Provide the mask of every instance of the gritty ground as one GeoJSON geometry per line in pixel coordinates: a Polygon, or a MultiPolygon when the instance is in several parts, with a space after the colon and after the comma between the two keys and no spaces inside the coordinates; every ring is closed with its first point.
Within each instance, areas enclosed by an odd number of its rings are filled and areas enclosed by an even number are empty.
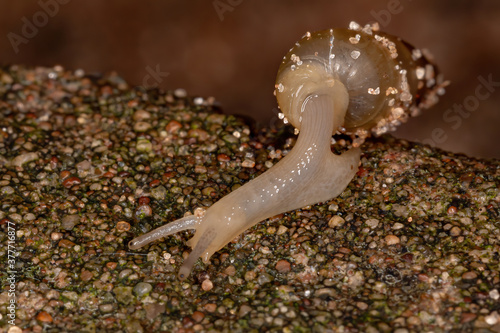
{"type": "Polygon", "coordinates": [[[190,250],[185,244],[192,234],[186,231],[132,252],[126,245],[133,237],[211,204],[277,163],[293,145],[295,137],[287,127],[254,131],[244,119],[221,114],[211,100],[187,97],[185,91],[164,92],[129,86],[118,75],[96,76],[54,68],[26,68],[14,66],[0,69],[0,279],[0,332],[398,332],[500,332],[500,162],[473,159],[386,136],[368,140],[363,146],[362,166],[349,186],[338,198],[276,216],[253,227],[214,255],[208,264],[198,261],[191,276],[182,283],[177,278],[178,268],[190,250]]]}

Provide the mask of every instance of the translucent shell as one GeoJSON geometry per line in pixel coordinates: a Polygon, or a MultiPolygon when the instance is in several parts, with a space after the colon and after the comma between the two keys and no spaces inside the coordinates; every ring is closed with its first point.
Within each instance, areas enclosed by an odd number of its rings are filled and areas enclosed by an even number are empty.
{"type": "Polygon", "coordinates": [[[307,34],[290,50],[281,63],[277,76],[275,93],[285,118],[289,122],[300,130],[301,115],[300,106],[310,93],[321,92],[323,85],[344,84],[349,96],[349,101],[343,127],[341,132],[363,138],[372,133],[378,135],[394,129],[398,125],[407,120],[408,116],[418,114],[420,108],[427,108],[437,101],[437,94],[442,94],[444,85],[437,77],[437,71],[434,65],[425,58],[421,51],[398,38],[378,31],[378,26],[374,25],[361,26],[352,21],[348,29],[330,29],[307,34]]]}

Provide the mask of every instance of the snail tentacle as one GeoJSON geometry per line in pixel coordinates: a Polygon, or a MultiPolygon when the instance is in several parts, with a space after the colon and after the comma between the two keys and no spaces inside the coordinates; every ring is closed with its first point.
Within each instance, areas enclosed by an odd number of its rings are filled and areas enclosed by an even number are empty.
{"type": "Polygon", "coordinates": [[[142,247],[154,241],[176,233],[182,231],[192,229],[196,229],[196,225],[199,221],[199,218],[193,215],[191,215],[176,220],[133,239],[128,245],[130,249],[137,249],[142,247]]]}

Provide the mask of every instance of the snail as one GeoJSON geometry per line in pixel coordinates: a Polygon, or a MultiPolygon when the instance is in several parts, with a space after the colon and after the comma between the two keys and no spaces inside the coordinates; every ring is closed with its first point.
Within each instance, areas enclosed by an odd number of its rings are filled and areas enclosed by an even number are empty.
{"type": "Polygon", "coordinates": [[[435,103],[444,86],[433,64],[426,59],[422,52],[396,37],[378,31],[377,23],[363,27],[352,21],[347,29],[332,29],[305,34],[283,59],[277,75],[275,94],[285,123],[290,122],[299,134],[293,149],[281,160],[269,170],[227,195],[207,209],[204,213],[187,216],[158,228],[134,239],[129,244],[130,249],[137,249],[151,242],[183,230],[194,229],[196,234],[187,242],[192,251],[179,269],[178,278],[183,280],[188,277],[196,261],[200,256],[205,263],[216,252],[244,231],[259,222],[278,214],[332,199],[342,193],[357,171],[361,153],[359,146],[369,134],[380,135],[391,130],[411,116],[435,103]],[[331,152],[332,135],[343,133],[352,137],[351,148],[339,156],[331,152]]]}

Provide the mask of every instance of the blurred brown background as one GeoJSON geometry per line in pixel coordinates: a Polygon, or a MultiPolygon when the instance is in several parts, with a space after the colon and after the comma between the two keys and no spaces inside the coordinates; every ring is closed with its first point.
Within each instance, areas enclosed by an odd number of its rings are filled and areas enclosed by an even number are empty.
{"type": "Polygon", "coordinates": [[[258,121],[261,126],[268,126],[276,116],[276,104],[273,94],[275,75],[281,59],[288,50],[305,32],[334,27],[347,27],[352,19],[361,24],[378,20],[383,30],[402,37],[414,45],[430,50],[445,77],[452,82],[438,105],[401,127],[394,135],[416,141],[431,142],[435,130],[441,128],[446,137],[433,140],[438,147],[474,156],[499,158],[500,126],[500,2],[485,0],[440,0],[310,1],[287,0],[265,1],[235,0],[182,1],[178,0],[151,1],[97,0],[76,1],[64,0],[10,1],[0,0],[0,64],[14,63],[51,66],[60,64],[69,69],[81,68],[88,72],[107,72],[116,69],[130,84],[156,86],[166,89],[185,88],[190,95],[213,96],[219,101],[225,112],[249,115],[258,121]],[[476,89],[481,83],[478,76],[498,82],[497,87],[481,88],[482,100],[475,98],[476,89]],[[449,113],[453,120],[444,115],[454,104],[467,106],[470,110],[461,115],[449,113]]]}

